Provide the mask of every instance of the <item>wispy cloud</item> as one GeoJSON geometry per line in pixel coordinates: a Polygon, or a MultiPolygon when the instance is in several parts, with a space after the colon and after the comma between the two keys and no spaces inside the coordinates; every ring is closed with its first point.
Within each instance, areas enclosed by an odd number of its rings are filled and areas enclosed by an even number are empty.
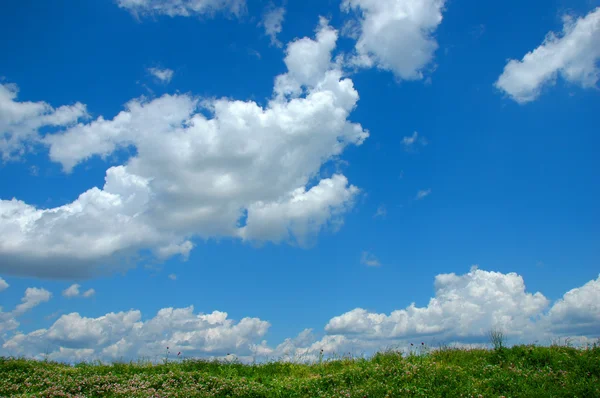
{"type": "Polygon", "coordinates": [[[380,205],[377,210],[373,217],[376,218],[384,218],[387,214],[387,210],[385,205],[380,205]]]}
{"type": "Polygon", "coordinates": [[[417,146],[426,146],[428,143],[427,139],[423,137],[419,137],[419,133],[415,131],[412,135],[413,136],[407,136],[403,137],[402,143],[406,151],[410,151],[414,150],[417,146]]]}
{"type": "Polygon", "coordinates": [[[169,279],[174,281],[177,280],[177,275],[175,274],[172,274],[168,275],[168,277],[169,279]]]}
{"type": "Polygon", "coordinates": [[[282,43],[277,39],[277,35],[282,31],[282,25],[284,18],[285,14],[285,10],[282,6],[277,8],[269,8],[267,12],[265,12],[261,25],[265,28],[265,33],[269,36],[271,40],[271,44],[278,47],[282,47],[282,43]]]}
{"type": "Polygon", "coordinates": [[[96,293],[95,289],[92,288],[84,292],[82,296],[85,298],[89,298],[95,295],[96,293]]]}
{"type": "Polygon", "coordinates": [[[151,74],[163,83],[169,83],[172,79],[174,75],[174,71],[170,69],[166,68],[167,69],[153,68],[148,68],[148,72],[151,74]]]}
{"type": "Polygon", "coordinates": [[[361,256],[361,264],[371,267],[378,267],[381,265],[378,259],[371,253],[367,251],[363,251],[362,255],[361,256]]]}
{"type": "Polygon", "coordinates": [[[427,190],[419,190],[415,198],[417,200],[421,200],[425,198],[430,195],[432,191],[431,189],[427,189],[427,190]]]}

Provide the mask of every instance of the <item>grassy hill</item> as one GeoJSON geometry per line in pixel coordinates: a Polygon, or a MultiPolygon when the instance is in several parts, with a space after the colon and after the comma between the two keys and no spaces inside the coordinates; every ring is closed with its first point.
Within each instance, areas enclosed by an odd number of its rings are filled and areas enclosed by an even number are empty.
{"type": "Polygon", "coordinates": [[[314,364],[302,364],[278,362],[251,365],[193,360],[187,360],[156,365],[136,363],[106,365],[96,364],[81,364],[73,366],[58,363],[9,358],[0,358],[0,397],[249,397],[512,397],[600,397],[600,346],[596,345],[585,349],[557,346],[548,347],[522,346],[492,350],[471,350],[449,349],[435,350],[424,355],[403,356],[396,352],[379,353],[368,359],[325,360],[314,364]]]}

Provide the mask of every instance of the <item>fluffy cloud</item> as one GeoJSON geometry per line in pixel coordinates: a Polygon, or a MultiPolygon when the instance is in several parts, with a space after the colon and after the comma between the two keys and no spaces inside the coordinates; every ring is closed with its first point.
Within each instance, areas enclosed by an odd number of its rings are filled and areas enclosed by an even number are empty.
{"type": "Polygon", "coordinates": [[[78,284],[73,284],[62,292],[62,294],[64,297],[71,298],[79,296],[80,293],[79,288],[80,290],[80,285],[78,284]]]}
{"type": "Polygon", "coordinates": [[[392,71],[398,79],[411,80],[417,80],[423,78],[423,71],[431,62],[438,45],[433,35],[442,20],[442,13],[445,0],[424,0],[420,1],[406,0],[343,0],[342,9],[348,12],[356,11],[358,21],[348,24],[349,35],[357,38],[355,53],[349,60],[350,64],[360,67],[377,67],[381,69],[392,71]]]}
{"type": "Polygon", "coordinates": [[[308,329],[293,339],[287,339],[281,344],[271,349],[265,341],[254,347],[257,355],[296,360],[315,360],[321,355],[352,353],[367,353],[391,347],[408,350],[410,342],[425,342],[430,345],[439,342],[462,346],[484,346],[488,341],[488,332],[494,328],[502,330],[510,343],[548,343],[558,338],[571,337],[572,341],[591,342],[600,337],[600,276],[582,287],[570,291],[550,307],[550,301],[540,293],[528,293],[522,277],[514,273],[505,274],[480,270],[475,267],[466,275],[446,274],[438,275],[435,280],[435,295],[424,308],[412,304],[404,309],[397,310],[388,315],[370,312],[364,309],[358,308],[331,319],[325,327],[326,335],[318,341],[308,329]]]}
{"type": "Polygon", "coordinates": [[[564,17],[564,26],[562,34],[548,33],[542,45],[525,55],[521,61],[515,60],[510,60],[495,85],[499,89],[519,103],[525,103],[536,100],[545,86],[554,84],[558,75],[567,81],[585,88],[594,87],[600,77],[600,70],[597,65],[600,58],[600,8],[597,8],[586,16],[575,20],[570,17],[564,17]]]}
{"type": "Polygon", "coordinates": [[[164,355],[168,346],[172,353],[182,352],[187,356],[224,356],[231,352],[242,355],[251,353],[251,347],[266,333],[271,324],[256,318],[245,318],[236,323],[225,313],[216,311],[210,314],[194,314],[194,307],[177,309],[169,308],[161,309],[154,318],[143,321],[141,311],[134,310],[117,313],[110,313],[97,318],[86,318],[77,313],[62,315],[49,329],[42,329],[26,334],[16,334],[3,344],[3,348],[17,355],[37,356],[49,348],[50,359],[70,361],[98,359],[106,361],[113,361],[122,358],[149,358],[153,360],[159,355],[164,355]]]}
{"type": "MultiPolygon", "coordinates": [[[[193,307],[175,309],[167,308],[160,310],[154,318],[143,320],[139,310],[107,314],[97,318],[87,318],[77,313],[62,315],[51,327],[26,334],[17,332],[10,335],[6,332],[16,330],[19,325],[12,313],[6,314],[0,313],[0,328],[4,327],[4,342],[1,349],[13,354],[39,357],[49,349],[51,359],[69,361],[100,359],[106,361],[143,358],[154,360],[163,358],[167,346],[173,354],[180,351],[187,357],[225,357],[230,353],[242,360],[261,359],[303,360],[314,361],[323,355],[366,354],[391,347],[410,349],[409,342],[448,343],[463,346],[482,346],[488,343],[488,332],[494,328],[502,330],[510,343],[550,342],[558,338],[570,337],[584,343],[600,337],[600,276],[581,287],[571,290],[553,304],[543,294],[527,292],[523,278],[517,274],[484,271],[474,267],[465,275],[441,274],[435,278],[435,294],[426,306],[418,307],[413,304],[385,315],[358,308],[333,318],[325,326],[325,335],[320,339],[309,329],[272,347],[263,338],[270,326],[268,322],[254,318],[245,318],[237,322],[229,319],[226,313],[216,311],[210,314],[195,314],[193,307]]],[[[50,296],[48,292],[40,294],[41,290],[36,289],[25,295],[23,302],[39,303],[50,296]]]]}
{"type": "Polygon", "coordinates": [[[351,80],[343,77],[340,68],[330,60],[338,35],[322,18],[315,39],[303,38],[290,43],[286,50],[287,73],[277,76],[272,98],[264,108],[254,102],[225,99],[204,100],[188,95],[166,95],[152,100],[136,99],[126,104],[126,109],[110,120],[100,117],[87,124],[80,123],[63,132],[44,136],[51,159],[62,164],[66,171],[94,156],[107,156],[120,149],[133,146],[138,151],[124,165],[108,168],[103,188],[93,188],[81,194],[75,201],[56,208],[40,209],[16,199],[0,201],[0,272],[43,277],[85,277],[100,271],[104,272],[134,266],[140,249],[150,249],[161,260],[179,254],[185,259],[193,247],[192,238],[232,237],[249,241],[289,242],[308,246],[323,227],[338,228],[359,190],[340,173],[324,179],[319,176],[323,164],[339,157],[348,145],[360,145],[369,135],[361,126],[347,120],[359,98],[351,80]]]}
{"type": "Polygon", "coordinates": [[[136,16],[145,15],[166,15],[171,17],[180,16],[187,17],[197,15],[211,15],[218,11],[227,11],[238,16],[244,12],[246,8],[246,4],[245,0],[116,0],[119,7],[126,9],[136,16]]]}
{"type": "Polygon", "coordinates": [[[0,277],[0,292],[4,291],[5,290],[10,286],[4,279],[0,277]]]}
{"type": "Polygon", "coordinates": [[[23,155],[27,150],[29,145],[37,143],[38,139],[38,130],[43,127],[62,127],[71,125],[79,119],[87,116],[86,107],[82,103],[54,108],[46,102],[20,102],[16,100],[19,90],[16,84],[0,84],[0,154],[3,161],[8,161],[23,155]]]}
{"type": "Polygon", "coordinates": [[[547,318],[550,330],[556,333],[582,335],[590,337],[597,337],[600,329],[600,277],[596,280],[592,280],[580,288],[576,288],[566,293],[561,300],[557,301],[550,310],[547,318]]]}
{"type": "Polygon", "coordinates": [[[81,286],[78,284],[73,284],[62,292],[62,295],[67,298],[81,297],[85,298],[89,298],[95,295],[95,290],[93,289],[89,289],[81,294],[80,291],[81,286]]]}
{"type": "Polygon", "coordinates": [[[173,77],[174,75],[174,71],[170,69],[166,68],[167,69],[154,68],[150,68],[149,67],[148,72],[160,81],[164,83],[169,83],[173,77]]]}
{"type": "Polygon", "coordinates": [[[270,38],[271,44],[281,48],[282,44],[277,38],[277,36],[282,30],[282,24],[284,19],[285,13],[285,8],[281,7],[276,8],[270,8],[264,15],[261,24],[264,28],[266,33],[270,38]]]}
{"type": "Polygon", "coordinates": [[[535,317],[541,315],[550,302],[540,293],[526,293],[523,278],[514,273],[504,274],[479,270],[474,268],[467,275],[446,274],[438,275],[435,280],[435,296],[429,302],[428,306],[420,308],[412,304],[405,309],[393,311],[390,315],[372,313],[359,308],[330,320],[325,329],[330,335],[359,335],[363,338],[386,340],[437,336],[441,338],[458,340],[484,336],[492,327],[502,327],[511,335],[525,335],[533,329],[535,317]]]}

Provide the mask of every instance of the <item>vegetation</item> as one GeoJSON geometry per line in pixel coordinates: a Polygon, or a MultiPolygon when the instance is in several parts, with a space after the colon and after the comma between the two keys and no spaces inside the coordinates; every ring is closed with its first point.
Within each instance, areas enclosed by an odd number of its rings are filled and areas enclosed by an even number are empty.
{"type": "Polygon", "coordinates": [[[250,365],[198,360],[183,360],[154,365],[149,363],[81,364],[73,366],[53,362],[11,358],[0,358],[0,397],[245,397],[510,397],[600,397],[600,345],[585,348],[522,346],[507,348],[500,344],[497,349],[458,349],[420,350],[407,356],[394,351],[379,353],[368,359],[351,359],[325,360],[312,364],[277,362],[250,365]]]}

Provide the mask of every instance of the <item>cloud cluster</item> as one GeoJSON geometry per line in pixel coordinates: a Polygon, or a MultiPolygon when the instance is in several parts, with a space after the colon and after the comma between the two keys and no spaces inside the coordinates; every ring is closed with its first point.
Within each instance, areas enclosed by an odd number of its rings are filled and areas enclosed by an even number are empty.
{"type": "Polygon", "coordinates": [[[525,55],[521,61],[515,60],[510,60],[495,85],[497,87],[517,102],[523,104],[537,99],[544,87],[554,84],[558,75],[567,81],[585,88],[595,87],[600,77],[600,70],[597,65],[600,58],[600,8],[597,8],[586,16],[575,20],[570,17],[564,17],[564,26],[562,34],[548,33],[544,41],[539,47],[525,55]]]}
{"type": "Polygon", "coordinates": [[[246,8],[246,0],[115,0],[118,6],[129,11],[136,16],[157,15],[166,15],[172,17],[180,16],[187,17],[197,15],[211,15],[219,11],[226,11],[238,16],[245,12],[246,8]]]}
{"type": "Polygon", "coordinates": [[[26,153],[29,146],[36,144],[39,140],[38,130],[45,127],[65,127],[74,123],[79,119],[88,116],[85,105],[78,102],[73,105],[67,105],[55,108],[45,102],[16,101],[19,90],[18,86],[14,84],[0,84],[0,154],[3,161],[8,161],[19,157],[26,153]]]}
{"type": "Polygon", "coordinates": [[[342,9],[347,12],[356,11],[356,20],[350,26],[348,34],[357,38],[355,52],[349,59],[350,64],[359,67],[375,67],[393,72],[398,79],[407,80],[418,80],[423,78],[423,73],[431,62],[438,45],[434,37],[434,33],[441,22],[445,0],[343,0],[342,9]]]}
{"type": "Polygon", "coordinates": [[[91,288],[82,293],[80,291],[81,286],[78,284],[73,284],[62,292],[62,295],[67,298],[73,298],[78,297],[89,298],[95,295],[95,289],[91,288]]]}
{"type": "MultiPolygon", "coordinates": [[[[488,332],[492,329],[501,329],[511,343],[548,343],[559,337],[573,337],[584,342],[600,337],[600,276],[581,287],[571,290],[553,304],[540,292],[532,293],[527,291],[523,278],[519,274],[484,271],[474,267],[464,275],[440,274],[434,279],[435,294],[423,308],[413,304],[387,314],[377,313],[358,308],[332,318],[325,327],[325,335],[319,340],[311,330],[305,330],[295,338],[289,338],[272,347],[263,338],[270,326],[268,322],[255,318],[245,318],[236,323],[223,312],[216,311],[210,314],[195,314],[193,307],[176,309],[168,308],[160,310],[154,318],[143,320],[139,310],[107,314],[97,318],[86,318],[77,313],[63,315],[47,329],[40,329],[27,334],[16,333],[5,340],[2,349],[13,354],[37,357],[49,349],[51,359],[70,361],[97,359],[112,361],[123,358],[130,359],[145,357],[154,360],[163,358],[167,346],[174,353],[181,351],[185,356],[210,357],[224,357],[229,353],[241,358],[307,360],[316,360],[321,355],[352,353],[356,354],[369,353],[390,347],[408,347],[410,342],[449,343],[480,346],[488,343],[488,332]]],[[[28,289],[19,313],[50,298],[49,293],[38,289],[28,289]]],[[[5,330],[14,330],[19,326],[10,315],[2,324],[5,330]]]]}
{"type": "Polygon", "coordinates": [[[17,355],[39,357],[42,352],[49,351],[49,359],[64,361],[77,361],[99,359],[106,361],[114,361],[123,358],[148,358],[153,361],[160,355],[163,359],[168,347],[171,353],[183,352],[188,357],[224,356],[233,352],[243,355],[250,355],[250,346],[264,336],[270,326],[269,323],[256,318],[244,318],[238,322],[228,319],[228,314],[216,311],[210,314],[194,314],[194,307],[161,309],[153,318],[143,321],[141,312],[136,310],[108,314],[95,318],[86,318],[77,313],[63,315],[47,329],[42,329],[26,334],[15,334],[3,344],[3,349],[17,355]]]}
{"type": "Polygon", "coordinates": [[[159,259],[179,255],[185,258],[194,247],[193,238],[231,237],[251,241],[290,242],[307,246],[323,227],[340,227],[343,214],[350,208],[359,190],[340,174],[320,179],[319,174],[323,164],[340,156],[348,145],[360,145],[368,136],[368,132],[348,119],[359,98],[351,80],[343,77],[339,66],[331,61],[338,34],[322,18],[314,39],[302,38],[287,45],[285,61],[288,71],[275,79],[273,97],[264,108],[255,102],[224,99],[203,100],[189,95],[166,95],[152,100],[134,99],[115,118],[107,119],[101,116],[89,123],[80,123],[62,132],[46,135],[42,141],[49,146],[50,159],[60,163],[67,172],[94,156],[105,157],[122,148],[135,147],[136,153],[124,165],[108,168],[103,188],[93,188],[81,194],[75,201],[56,208],[40,209],[16,199],[0,201],[0,272],[41,277],[86,277],[101,270],[106,272],[135,265],[136,255],[143,249],[150,249],[159,259]]]}

